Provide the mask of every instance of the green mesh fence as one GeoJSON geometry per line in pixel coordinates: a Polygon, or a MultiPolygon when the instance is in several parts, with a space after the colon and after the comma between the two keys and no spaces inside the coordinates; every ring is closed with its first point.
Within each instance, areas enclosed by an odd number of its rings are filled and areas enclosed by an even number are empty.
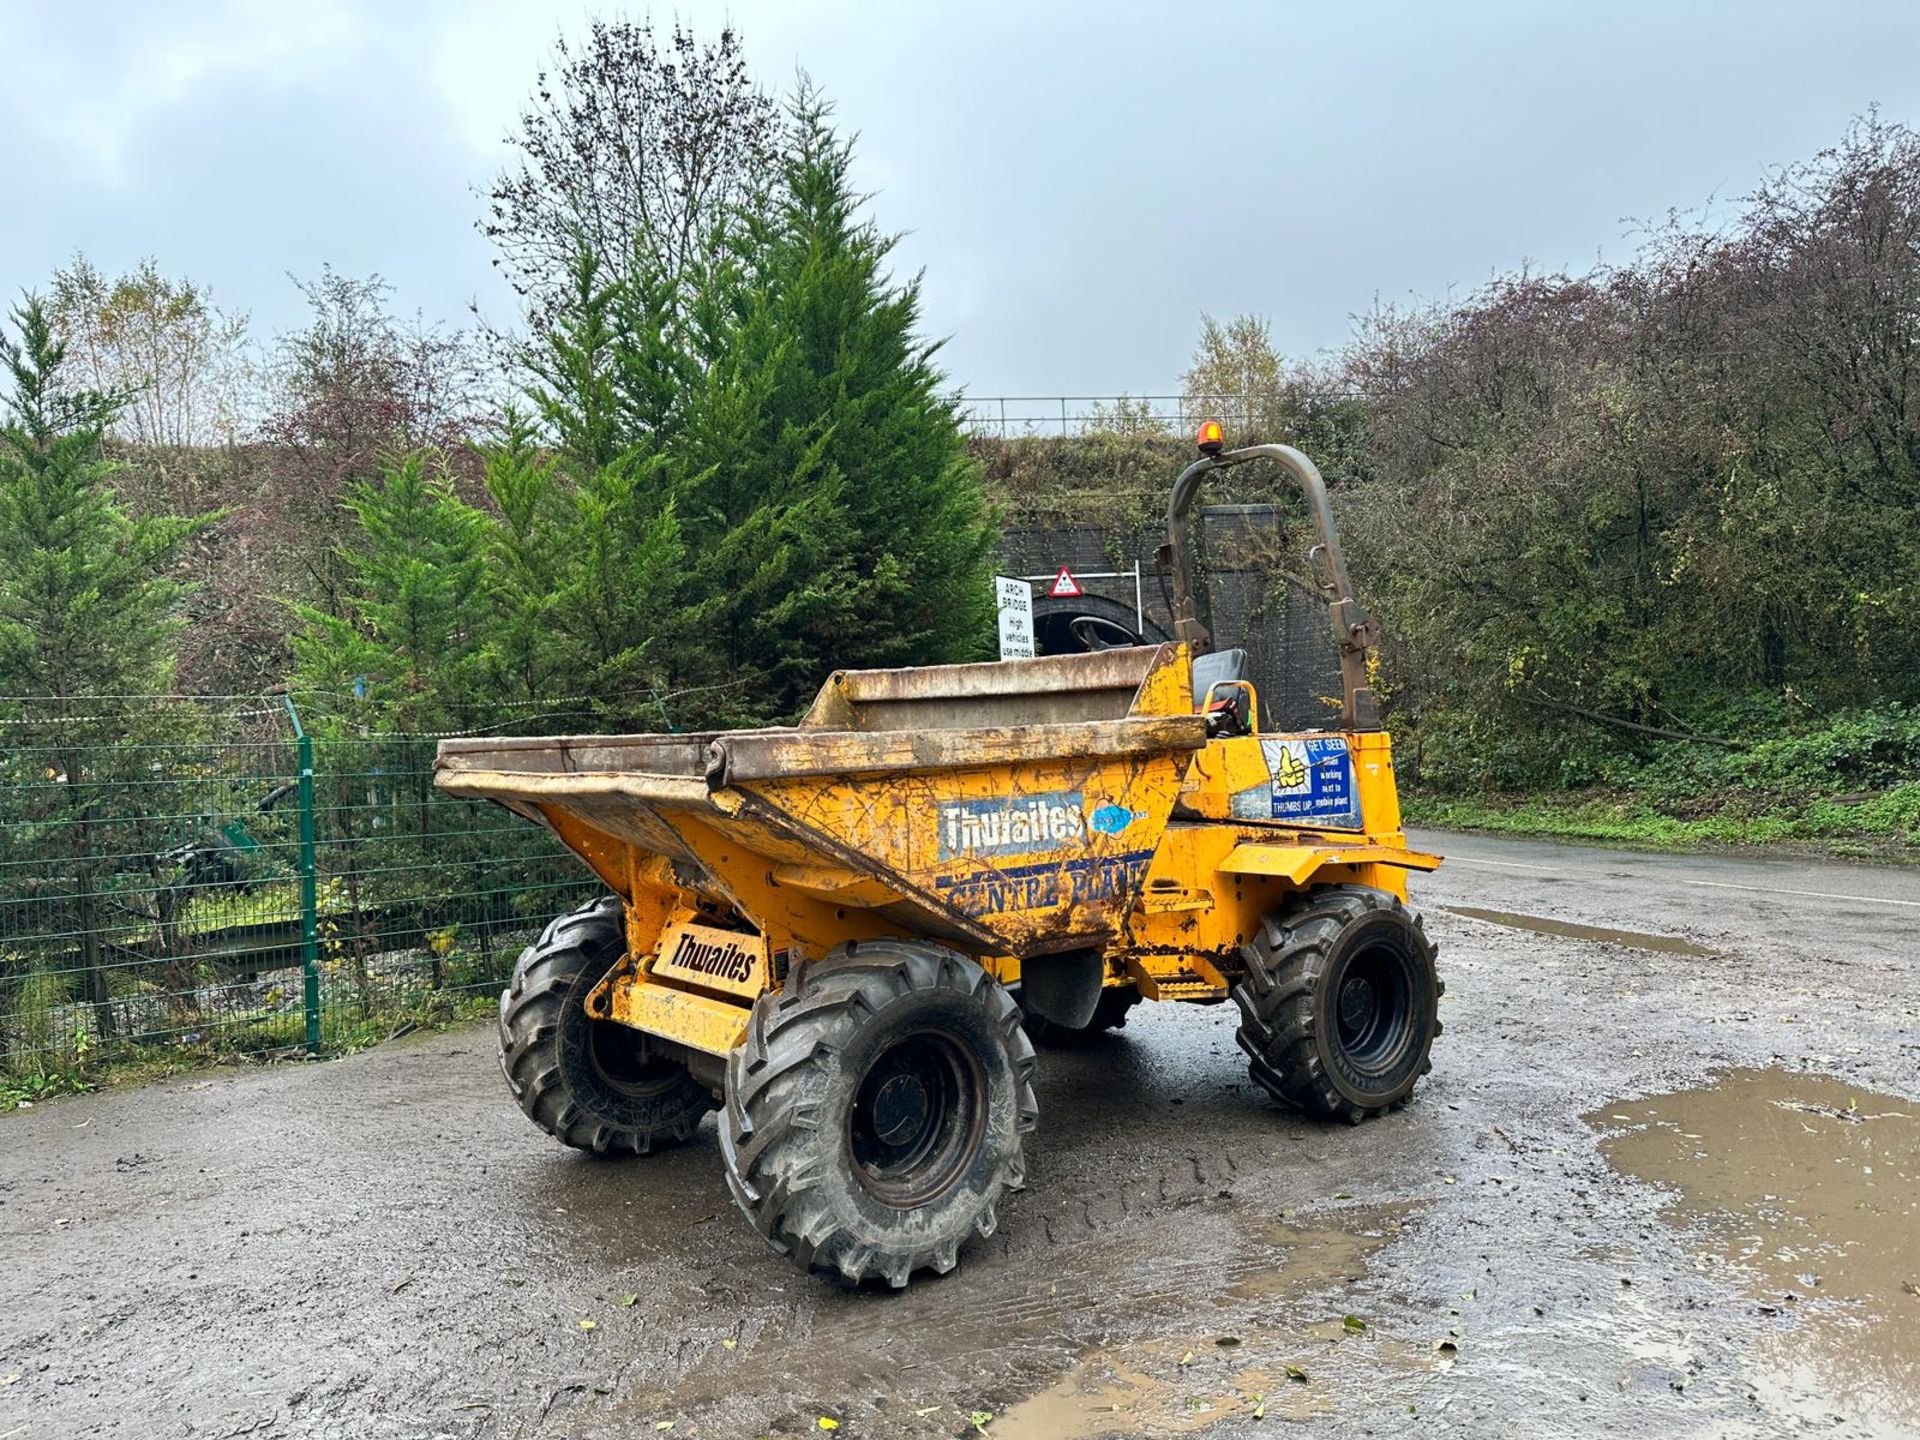
{"type": "Polygon", "coordinates": [[[83,714],[83,704],[20,706],[0,717],[0,1082],[79,1074],[114,1061],[329,1052],[473,1008],[500,989],[519,950],[550,917],[593,893],[598,883],[547,834],[493,806],[442,796],[431,784],[434,738],[380,733],[333,718],[304,729],[291,706],[276,700],[237,709],[184,704],[83,714]],[[92,737],[103,731],[138,737],[110,743],[92,737]]]}

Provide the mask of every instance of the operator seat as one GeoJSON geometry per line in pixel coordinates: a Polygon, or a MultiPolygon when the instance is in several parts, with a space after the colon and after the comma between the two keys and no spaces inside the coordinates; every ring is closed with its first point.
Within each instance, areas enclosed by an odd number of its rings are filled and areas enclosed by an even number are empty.
{"type": "Polygon", "coordinates": [[[1209,734],[1215,737],[1250,733],[1252,718],[1249,712],[1249,691],[1239,688],[1226,690],[1216,697],[1212,696],[1214,687],[1229,682],[1243,682],[1249,679],[1249,656],[1245,648],[1231,648],[1196,656],[1191,663],[1195,707],[1207,713],[1209,734]]]}

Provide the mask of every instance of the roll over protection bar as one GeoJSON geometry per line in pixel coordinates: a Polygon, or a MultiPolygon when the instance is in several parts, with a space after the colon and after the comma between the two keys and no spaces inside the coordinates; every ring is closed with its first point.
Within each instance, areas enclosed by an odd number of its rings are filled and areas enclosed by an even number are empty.
{"type": "Polygon", "coordinates": [[[1318,538],[1312,553],[1317,558],[1339,656],[1343,685],[1343,729],[1367,730],[1380,728],[1377,702],[1367,679],[1366,653],[1377,639],[1377,623],[1362,610],[1353,596],[1324,479],[1312,461],[1297,448],[1279,444],[1259,444],[1202,456],[1183,471],[1173,486],[1167,513],[1167,549],[1172,579],[1175,638],[1188,644],[1196,655],[1210,652],[1213,638],[1199,616],[1192,570],[1192,548],[1188,531],[1189,512],[1203,480],[1215,470],[1263,458],[1276,461],[1308,499],[1318,538]]]}

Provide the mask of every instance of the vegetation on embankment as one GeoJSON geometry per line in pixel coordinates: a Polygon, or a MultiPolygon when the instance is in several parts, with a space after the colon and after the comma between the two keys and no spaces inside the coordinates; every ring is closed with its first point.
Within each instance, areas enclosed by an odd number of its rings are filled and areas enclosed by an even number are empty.
{"type": "MultiPolygon", "coordinates": [[[[1365,315],[1340,353],[1304,364],[1279,355],[1257,316],[1207,323],[1184,381],[1184,411],[1221,413],[1233,437],[1288,440],[1312,454],[1329,480],[1359,597],[1382,623],[1376,678],[1414,814],[1431,822],[1656,843],[1789,841],[1894,855],[1920,843],[1920,756],[1908,707],[1920,706],[1920,132],[1868,114],[1831,149],[1781,169],[1712,220],[1680,216],[1650,227],[1632,259],[1582,274],[1515,272],[1465,296],[1365,315]]],[[[1085,436],[974,447],[1008,513],[1085,514],[1104,482],[1108,517],[1148,516],[1184,445],[1146,410],[1122,400],[1085,436]]],[[[1305,527],[1294,525],[1276,569],[1304,575],[1305,527]]]]}
{"type": "Polygon", "coordinates": [[[1778,172],[1718,223],[1660,226],[1632,262],[1579,276],[1511,275],[1466,300],[1370,321],[1344,362],[1367,400],[1340,498],[1357,581],[1383,622],[1384,665],[1393,722],[1425,815],[1604,838],[1804,841],[1897,850],[1915,842],[1920,751],[1912,708],[1920,702],[1920,151],[1920,134],[1868,116],[1832,150],[1778,172]]]}
{"type": "Polygon", "coordinates": [[[1468,790],[1420,784],[1417,758],[1402,798],[1409,824],[1675,848],[1715,845],[1789,844],[1862,858],[1920,861],[1920,713],[1895,704],[1851,713],[1738,748],[1674,742],[1643,758],[1624,757],[1599,767],[1591,784],[1530,791],[1468,790]]]}

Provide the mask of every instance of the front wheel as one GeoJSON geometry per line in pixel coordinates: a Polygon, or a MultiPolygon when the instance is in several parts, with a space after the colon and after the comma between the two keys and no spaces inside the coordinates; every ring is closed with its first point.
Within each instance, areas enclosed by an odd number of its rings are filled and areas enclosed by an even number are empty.
{"type": "Polygon", "coordinates": [[[1023,1181],[1022,1139],[1038,1117],[1031,1082],[1035,1059],[1011,995],[971,960],[932,944],[872,940],[847,946],[795,972],[784,989],[759,997],[744,1040],[729,1056],[721,1139],[731,1192],[746,1216],[774,1248],[808,1269],[856,1283],[875,1276],[903,1288],[917,1268],[951,1271],[964,1241],[994,1232],[1000,1198],[1023,1181]]]}
{"type": "Polygon", "coordinates": [[[660,1145],[686,1140],[716,1103],[710,1091],[645,1033],[586,1012],[585,998],[626,951],[622,901],[609,895],[551,922],[537,942],[522,953],[499,1005],[500,1063],[517,1102],[536,1125],[565,1144],[597,1154],[647,1154],[660,1145]]]}
{"type": "Polygon", "coordinates": [[[1244,1018],[1236,1038],[1251,1059],[1251,1076],[1276,1098],[1313,1116],[1356,1123],[1404,1101],[1419,1078],[1431,1069],[1430,1049],[1441,1028],[1436,1011],[1444,986],[1434,969],[1435,948],[1420,923],[1393,894],[1367,887],[1342,885],[1307,892],[1264,920],[1253,942],[1244,948],[1245,976],[1232,992],[1244,1018]]]}

